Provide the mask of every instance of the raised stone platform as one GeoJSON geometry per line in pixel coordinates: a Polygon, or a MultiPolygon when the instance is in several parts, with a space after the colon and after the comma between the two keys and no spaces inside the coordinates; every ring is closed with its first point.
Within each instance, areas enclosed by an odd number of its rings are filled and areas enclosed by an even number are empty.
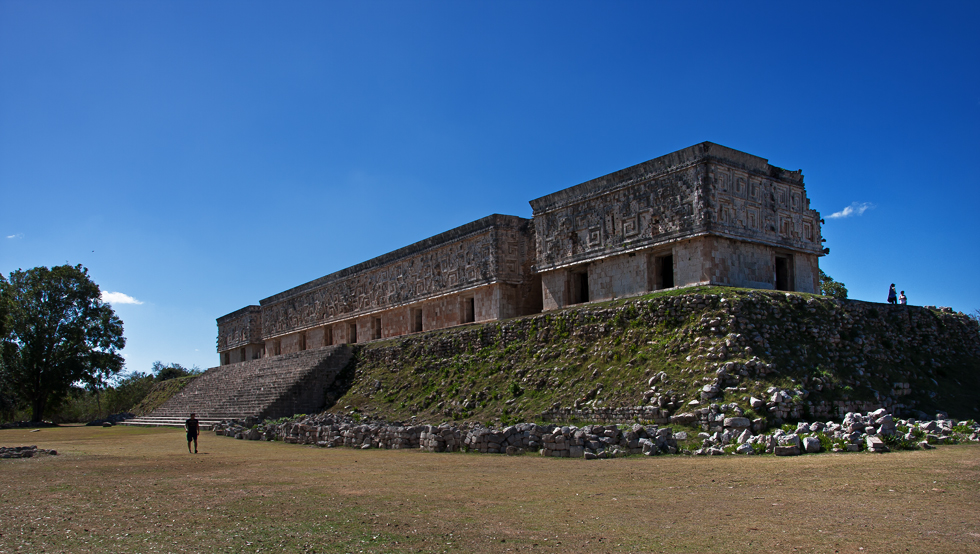
{"type": "Polygon", "coordinates": [[[243,419],[247,417],[276,418],[303,413],[315,413],[323,407],[325,391],[351,359],[352,351],[349,345],[338,345],[211,368],[148,416],[127,420],[124,424],[151,426],[181,426],[190,413],[195,413],[205,429],[224,419],[243,419]]]}

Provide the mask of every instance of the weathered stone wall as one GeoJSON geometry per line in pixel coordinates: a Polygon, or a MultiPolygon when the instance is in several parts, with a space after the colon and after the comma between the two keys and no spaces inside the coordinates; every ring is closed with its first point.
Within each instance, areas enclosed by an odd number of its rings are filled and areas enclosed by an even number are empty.
{"type": "Polygon", "coordinates": [[[421,242],[262,300],[262,334],[266,339],[309,327],[436,298],[442,295],[499,282],[521,283],[525,275],[530,273],[531,259],[527,258],[530,235],[529,221],[513,216],[493,215],[421,242]]]}
{"type": "Polygon", "coordinates": [[[533,226],[529,220],[513,216],[493,215],[265,299],[260,306],[251,306],[218,319],[218,351],[222,353],[221,364],[234,363],[264,356],[282,355],[333,344],[361,342],[466,323],[511,317],[541,311],[539,279],[532,274],[533,256],[533,226]],[[422,328],[418,329],[418,312],[421,312],[422,328]]]}
{"type": "Polygon", "coordinates": [[[538,271],[547,271],[669,242],[707,231],[708,215],[704,200],[703,171],[697,164],[699,160],[688,149],[531,201],[535,221],[538,271]],[[660,161],[682,155],[678,163],[665,166],[660,161]]]}
{"type": "Polygon", "coordinates": [[[594,301],[633,295],[659,288],[651,256],[673,254],[675,286],[707,283],[776,289],[775,255],[792,256],[790,290],[809,292],[818,291],[816,264],[822,250],[819,213],[809,209],[801,174],[769,165],[767,160],[706,142],[532,201],[534,211],[537,270],[543,273],[544,309],[553,309],[579,302],[579,296],[570,288],[569,274],[588,271],[590,295],[594,301]]]}
{"type": "Polygon", "coordinates": [[[764,244],[740,241],[728,238],[708,236],[702,239],[695,239],[692,243],[701,242],[704,262],[701,282],[720,283],[748,288],[773,289],[775,285],[772,278],[775,274],[775,259],[778,254],[792,258],[791,291],[815,293],[819,291],[819,277],[817,269],[818,254],[778,250],[764,244]]]}
{"type": "Polygon", "coordinates": [[[590,301],[597,301],[608,300],[636,294],[640,292],[650,290],[650,281],[652,258],[644,253],[623,255],[602,259],[588,265],[590,301]]]}
{"type": "Polygon", "coordinates": [[[809,209],[809,200],[806,196],[801,171],[791,172],[768,164],[766,160],[712,144],[705,152],[710,161],[707,167],[709,186],[708,207],[711,233],[718,235],[757,242],[796,251],[819,255],[822,250],[819,213],[809,209]]]}
{"type": "MultiPolygon", "coordinates": [[[[223,352],[261,343],[261,310],[259,306],[251,305],[218,319],[219,331],[217,341],[217,352],[223,352]]],[[[230,363],[245,361],[242,359],[235,359],[230,363]]],[[[236,356],[241,357],[237,351],[236,356]]]]}

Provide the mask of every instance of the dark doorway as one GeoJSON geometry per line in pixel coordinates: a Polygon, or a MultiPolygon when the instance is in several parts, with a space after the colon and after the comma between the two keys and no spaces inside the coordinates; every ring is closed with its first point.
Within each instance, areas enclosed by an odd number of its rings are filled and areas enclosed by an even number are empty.
{"type": "Polygon", "coordinates": [[[333,332],[332,328],[327,327],[324,331],[324,345],[327,346],[333,345],[333,332]]]}
{"type": "Polygon", "coordinates": [[[423,329],[423,315],[421,309],[411,309],[412,317],[412,332],[421,332],[423,329]]]}
{"type": "Polygon", "coordinates": [[[570,304],[577,304],[589,302],[590,298],[588,271],[570,273],[570,304]]]}
{"type": "Polygon", "coordinates": [[[373,325],[373,339],[377,340],[378,339],[382,338],[382,322],[381,318],[374,318],[373,325]]]}
{"type": "Polygon", "coordinates": [[[357,343],[357,327],[356,323],[348,323],[348,343],[357,343]]]}
{"type": "Polygon", "coordinates": [[[463,298],[462,307],[462,314],[461,323],[469,323],[475,321],[475,301],[474,297],[463,298]]]}
{"type": "Polygon", "coordinates": [[[660,256],[656,258],[657,279],[658,285],[657,289],[664,289],[674,287],[674,270],[673,255],[667,255],[665,256],[660,256]]]}
{"type": "Polygon", "coordinates": [[[792,291],[792,281],[793,283],[790,258],[785,256],[775,256],[775,286],[776,290],[787,291],[792,291]]]}

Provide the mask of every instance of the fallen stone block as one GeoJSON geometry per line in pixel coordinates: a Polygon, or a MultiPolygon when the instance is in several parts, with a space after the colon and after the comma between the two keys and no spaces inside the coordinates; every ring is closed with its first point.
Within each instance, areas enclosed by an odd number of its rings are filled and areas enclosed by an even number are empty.
{"type": "Polygon", "coordinates": [[[879,437],[873,436],[869,436],[866,440],[867,447],[869,451],[874,452],[880,452],[878,453],[888,452],[889,450],[887,446],[879,437]]]}
{"type": "Polygon", "coordinates": [[[751,422],[748,418],[742,417],[731,417],[729,418],[725,418],[723,424],[726,429],[747,429],[751,426],[751,422]]]}
{"type": "Polygon", "coordinates": [[[800,447],[796,445],[788,445],[784,446],[775,446],[774,452],[776,456],[793,456],[800,455],[800,447]]]}

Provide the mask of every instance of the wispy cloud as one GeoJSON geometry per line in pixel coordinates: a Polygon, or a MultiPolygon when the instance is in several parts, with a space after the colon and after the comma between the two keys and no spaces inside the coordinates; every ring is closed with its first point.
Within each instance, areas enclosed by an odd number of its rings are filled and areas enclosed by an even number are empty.
{"type": "Polygon", "coordinates": [[[17,234],[7,235],[6,238],[9,239],[16,239],[23,238],[23,234],[21,233],[15,233],[17,234]]]}
{"type": "Polygon", "coordinates": [[[875,207],[874,204],[866,202],[855,202],[848,206],[842,210],[829,215],[828,218],[833,219],[845,218],[853,216],[858,216],[863,215],[864,212],[875,207]]]}
{"type": "Polygon", "coordinates": [[[139,305],[144,303],[130,296],[120,292],[111,292],[103,291],[101,294],[102,301],[112,304],[132,304],[139,305]]]}

